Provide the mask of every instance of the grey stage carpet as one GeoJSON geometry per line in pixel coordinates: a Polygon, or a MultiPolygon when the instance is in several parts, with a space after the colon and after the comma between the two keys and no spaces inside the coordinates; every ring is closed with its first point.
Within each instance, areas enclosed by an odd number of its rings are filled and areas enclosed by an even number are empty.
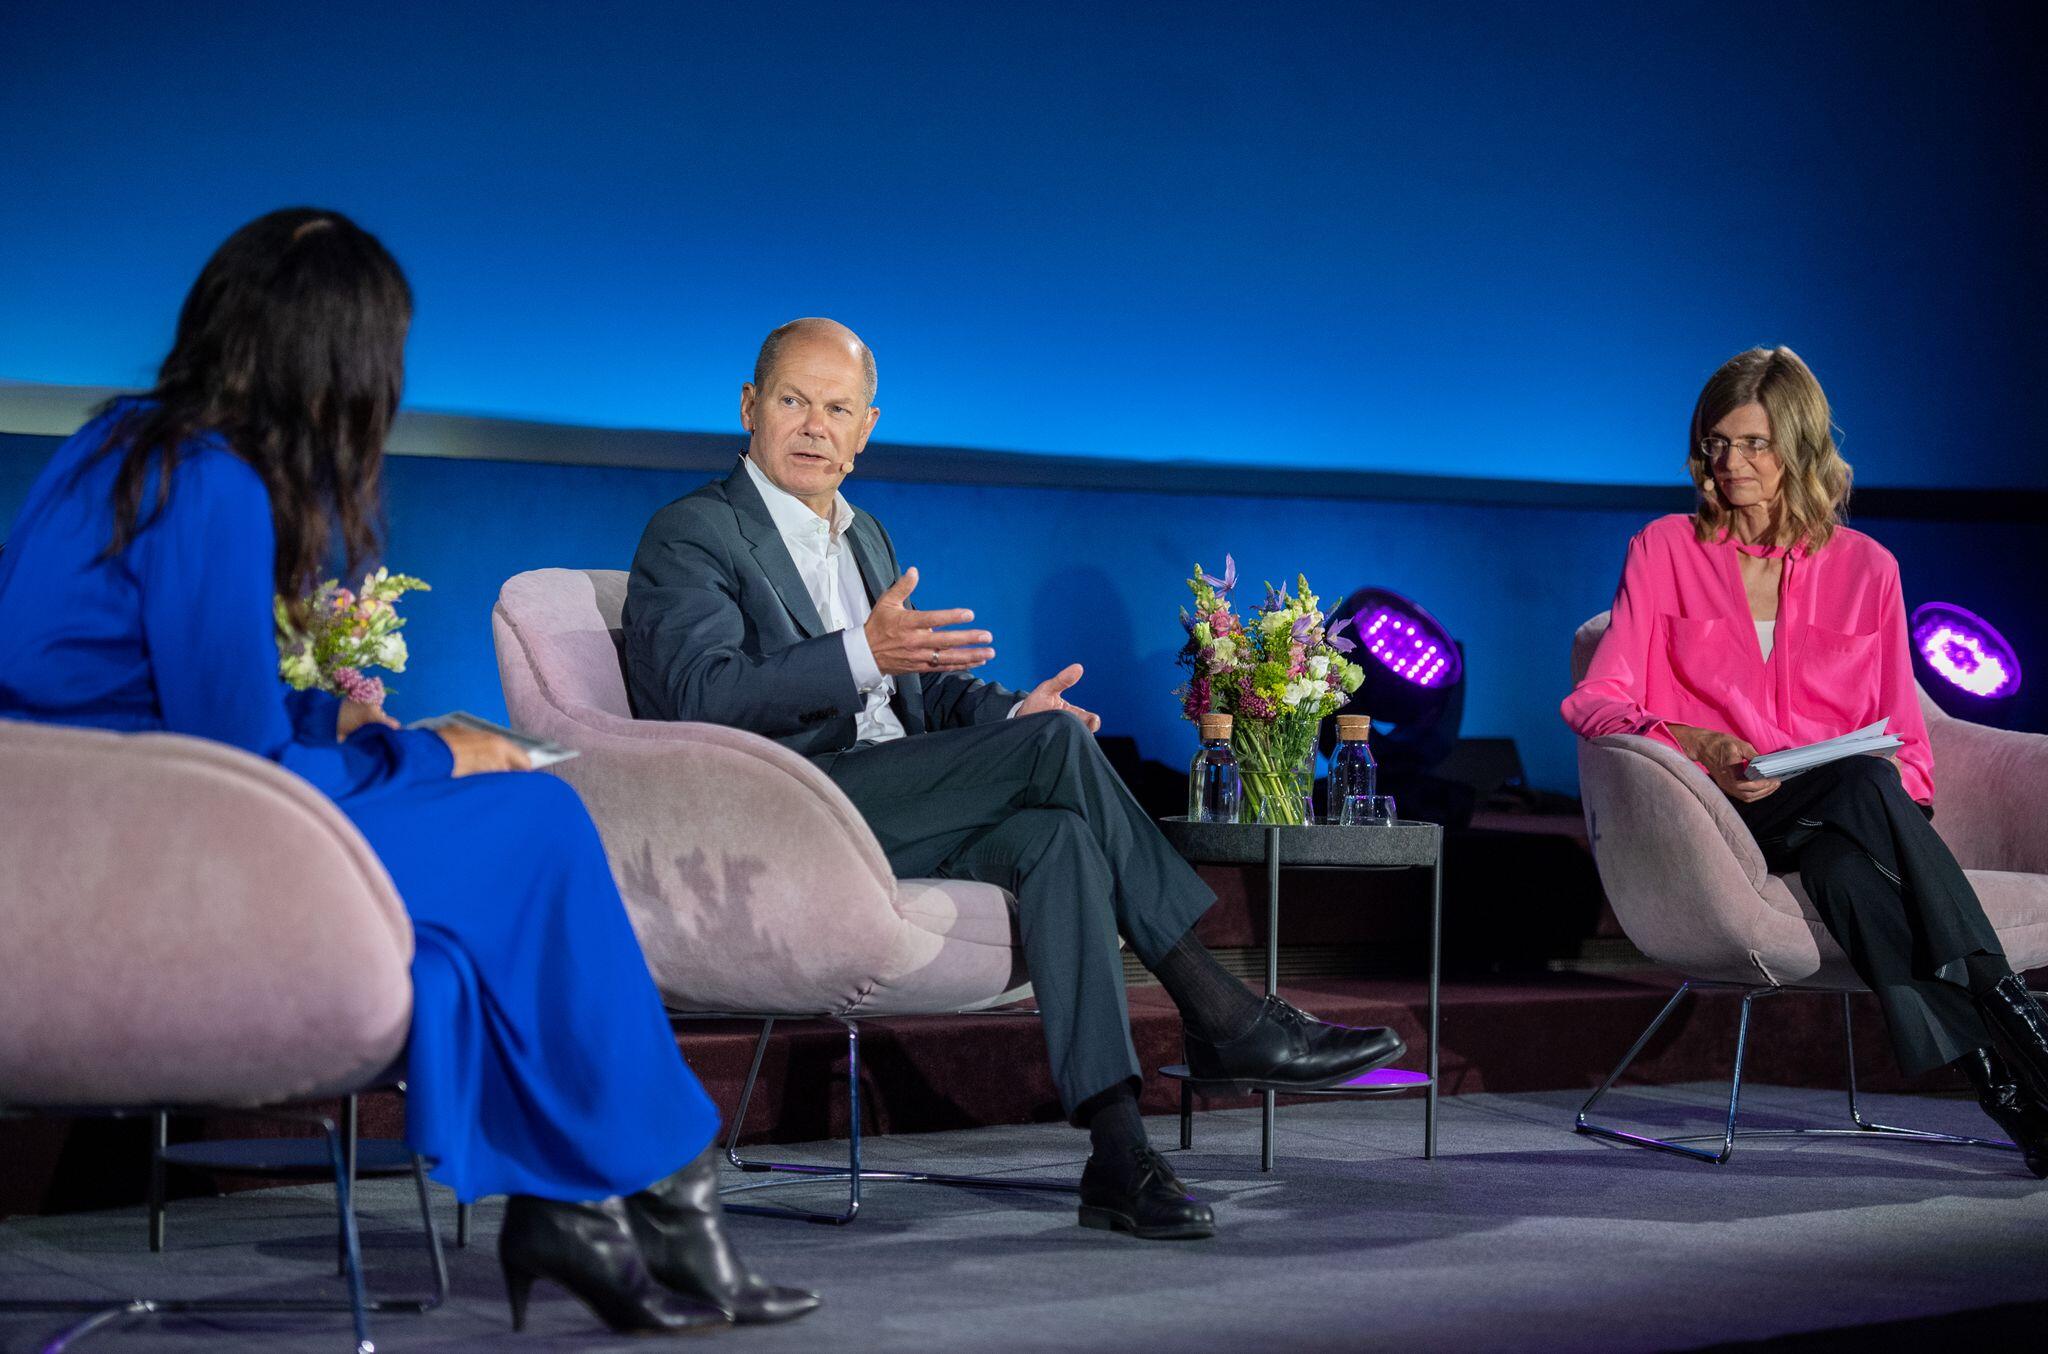
{"type": "MultiPolygon", "coordinates": [[[[731,1330],[708,1337],[730,1351],[1205,1350],[1653,1350],[1789,1338],[1770,1349],[1923,1347],[1931,1334],[2026,1328],[2036,1345],[2048,1310],[2048,1185],[2025,1174],[2015,1154],[1982,1149],[1833,1139],[1747,1143],[1721,1168],[1576,1137],[1567,1130],[1577,1094],[1472,1095],[1444,1101],[1440,1158],[1419,1160],[1420,1101],[1324,1103],[1283,1108],[1277,1172],[1256,1170],[1257,1114],[1238,1109],[1199,1116],[1194,1151],[1170,1154],[1188,1181],[1216,1202],[1223,1235],[1209,1243],[1148,1243],[1075,1227],[1070,1198],[905,1185],[871,1185],[863,1217],[847,1229],[747,1218],[733,1223],[745,1253],[776,1277],[820,1288],[826,1308],[792,1327],[731,1330]]],[[[148,1254],[138,1211],[0,1223],[0,1297],[338,1293],[327,1191],[293,1188],[178,1203],[166,1255],[148,1254]]],[[[610,1338],[561,1290],[541,1285],[526,1335],[512,1337],[492,1249],[497,1211],[483,1207],[478,1246],[452,1254],[456,1297],[438,1313],[376,1321],[382,1351],[648,1349],[648,1341],[610,1338]]],[[[1058,1125],[1037,1125],[872,1141],[871,1162],[974,1172],[1032,1167],[1077,1176],[1086,1139],[1058,1125]]],[[[99,1349],[346,1351],[345,1316],[147,1318],[89,1342],[99,1349]]],[[[365,1239],[376,1288],[393,1293],[424,1282],[407,1182],[365,1185],[365,1239]]],[[[1708,1126],[1718,1087],[1640,1091],[1612,1104],[1661,1132],[1708,1126]]],[[[1975,1134],[1989,1126],[1964,1100],[1873,1097],[1887,1121],[1975,1134]]],[[[1839,1096],[1759,1086],[1747,1098],[1764,1122],[1821,1122],[1839,1113],[1839,1096]]],[[[63,1317],[0,1313],[0,1348],[29,1349],[63,1317]]],[[[773,1194],[823,1204],[829,1189],[809,1184],[773,1194]]],[[[1150,1122],[1162,1146],[1176,1141],[1172,1119],[1150,1122]]],[[[823,1160],[833,1144],[788,1152],[823,1160]]],[[[439,1216],[452,1233],[452,1207],[441,1193],[439,1216]]]]}

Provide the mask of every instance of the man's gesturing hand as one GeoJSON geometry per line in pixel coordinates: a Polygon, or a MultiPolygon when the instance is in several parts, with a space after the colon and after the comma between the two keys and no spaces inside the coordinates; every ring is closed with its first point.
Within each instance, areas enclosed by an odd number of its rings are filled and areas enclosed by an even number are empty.
{"type": "Polygon", "coordinates": [[[877,668],[885,675],[961,671],[988,662],[995,656],[988,631],[945,630],[940,627],[966,624],[974,617],[969,609],[922,611],[910,607],[906,601],[918,582],[917,570],[912,567],[877,599],[863,630],[877,668]]]}
{"type": "Polygon", "coordinates": [[[1078,719],[1092,733],[1098,731],[1101,723],[1100,717],[1066,700],[1063,693],[1076,684],[1084,673],[1080,664],[1072,664],[1036,686],[1017,707],[1015,714],[1019,718],[1050,710],[1064,710],[1078,719]]]}

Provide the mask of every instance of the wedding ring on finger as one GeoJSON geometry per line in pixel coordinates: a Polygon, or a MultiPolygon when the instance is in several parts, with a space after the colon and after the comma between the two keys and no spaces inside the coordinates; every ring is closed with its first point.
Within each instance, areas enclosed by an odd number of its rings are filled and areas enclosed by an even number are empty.
{"type": "Polygon", "coordinates": [[[941,651],[937,649],[931,650],[931,662],[933,666],[938,666],[941,661],[941,651]]]}

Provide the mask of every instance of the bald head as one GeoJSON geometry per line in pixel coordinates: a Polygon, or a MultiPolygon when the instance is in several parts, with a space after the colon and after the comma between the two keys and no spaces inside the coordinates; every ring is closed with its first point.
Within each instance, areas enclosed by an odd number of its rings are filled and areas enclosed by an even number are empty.
{"type": "Polygon", "coordinates": [[[787,322],[770,332],[761,345],[753,371],[753,384],[757,390],[766,389],[784,349],[793,341],[806,340],[842,345],[859,360],[867,402],[872,403],[878,388],[876,363],[871,350],[850,328],[832,319],[820,317],[804,317],[787,322]]]}

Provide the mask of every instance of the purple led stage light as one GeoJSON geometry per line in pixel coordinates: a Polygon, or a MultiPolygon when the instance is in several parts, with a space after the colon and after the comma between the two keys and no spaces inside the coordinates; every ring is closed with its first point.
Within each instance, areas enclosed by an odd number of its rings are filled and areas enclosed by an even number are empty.
{"type": "Polygon", "coordinates": [[[2008,698],[2020,689],[2022,668],[2012,647],[1990,622],[1963,607],[1943,602],[1929,602],[1913,610],[1909,628],[1915,650],[1928,669],[1966,693],[1985,699],[2008,698]]]}
{"type": "Polygon", "coordinates": [[[1455,684],[1462,674],[1462,660],[1456,644],[1445,629],[1423,608],[1403,598],[1378,603],[1354,623],[1354,631],[1367,653],[1398,676],[1415,685],[1434,688],[1455,684]]]}

